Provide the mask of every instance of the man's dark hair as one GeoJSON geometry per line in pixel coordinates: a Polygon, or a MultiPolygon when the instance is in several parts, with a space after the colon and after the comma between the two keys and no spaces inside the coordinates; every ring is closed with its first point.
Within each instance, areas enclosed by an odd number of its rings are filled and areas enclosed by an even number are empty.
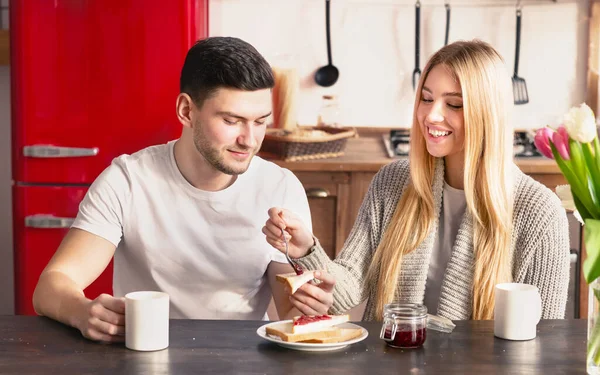
{"type": "Polygon", "coordinates": [[[250,44],[238,38],[230,37],[209,37],[195,43],[188,52],[181,72],[180,83],[180,91],[189,95],[199,108],[218,88],[229,88],[250,91],[272,88],[275,84],[272,69],[263,56],[250,44]]]}

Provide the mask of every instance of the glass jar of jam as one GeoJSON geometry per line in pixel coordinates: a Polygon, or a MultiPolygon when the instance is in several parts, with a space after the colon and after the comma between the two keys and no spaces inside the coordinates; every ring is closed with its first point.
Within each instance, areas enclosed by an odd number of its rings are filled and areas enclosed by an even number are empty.
{"type": "Polygon", "coordinates": [[[383,323],[380,336],[389,346],[399,348],[417,348],[422,346],[426,340],[427,320],[427,310],[426,306],[415,304],[407,304],[393,303],[384,305],[384,312],[383,323]]]}

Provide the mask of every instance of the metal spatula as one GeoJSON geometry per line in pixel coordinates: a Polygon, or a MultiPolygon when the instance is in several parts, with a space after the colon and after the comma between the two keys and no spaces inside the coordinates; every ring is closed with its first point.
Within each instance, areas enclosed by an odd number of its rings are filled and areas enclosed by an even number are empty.
{"type": "Polygon", "coordinates": [[[519,5],[516,12],[516,44],[515,59],[514,74],[512,78],[513,88],[514,104],[518,105],[525,104],[529,102],[528,93],[526,83],[524,78],[518,76],[519,55],[520,51],[521,23],[521,19],[522,13],[519,5]]]}

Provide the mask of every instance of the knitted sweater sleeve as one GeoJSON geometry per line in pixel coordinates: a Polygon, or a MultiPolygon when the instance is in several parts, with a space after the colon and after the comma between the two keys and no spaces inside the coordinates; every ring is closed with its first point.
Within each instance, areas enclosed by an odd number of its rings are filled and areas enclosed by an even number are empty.
{"type": "Polygon", "coordinates": [[[345,242],[341,251],[334,261],[329,258],[317,240],[315,244],[307,256],[299,259],[299,263],[309,269],[324,269],[335,277],[336,283],[334,289],[334,303],[329,312],[335,314],[341,314],[358,305],[368,297],[370,287],[367,283],[366,276],[374,253],[380,240],[380,234],[383,229],[384,219],[383,220],[386,192],[386,186],[398,186],[398,167],[390,166],[379,171],[373,179],[361,206],[357,217],[349,236],[345,242]]]}
{"type": "Polygon", "coordinates": [[[536,220],[536,229],[529,232],[524,243],[528,243],[526,250],[522,253],[525,258],[524,262],[522,282],[537,286],[540,292],[542,303],[542,319],[563,319],[565,315],[570,273],[570,255],[569,226],[565,211],[560,205],[558,198],[554,194],[546,200],[545,209],[541,209],[533,220],[536,220]]]}

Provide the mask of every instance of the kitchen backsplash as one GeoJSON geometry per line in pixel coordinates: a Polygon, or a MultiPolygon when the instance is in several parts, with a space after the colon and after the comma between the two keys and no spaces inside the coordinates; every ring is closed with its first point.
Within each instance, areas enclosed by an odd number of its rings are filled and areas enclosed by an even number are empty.
{"type": "MultiPolygon", "coordinates": [[[[297,67],[300,77],[300,91],[298,107],[298,122],[303,125],[316,124],[322,94],[338,95],[342,124],[357,126],[410,127],[415,94],[411,83],[414,60],[415,13],[414,2],[403,0],[331,0],[331,29],[333,62],[340,70],[339,82],[328,89],[314,84],[314,71],[326,64],[325,13],[324,0],[212,0],[210,4],[210,36],[237,36],[253,44],[275,66],[291,65],[297,67]]],[[[519,76],[525,78],[529,92],[530,103],[515,107],[515,128],[534,128],[555,121],[573,105],[581,103],[585,98],[588,33],[588,0],[531,0],[523,2],[521,49],[519,76]]],[[[450,41],[478,38],[490,43],[501,53],[511,74],[514,66],[515,38],[515,1],[497,0],[451,0],[450,41]]],[[[443,0],[423,0],[421,4],[421,70],[429,57],[444,44],[445,12],[443,0]]]]}

